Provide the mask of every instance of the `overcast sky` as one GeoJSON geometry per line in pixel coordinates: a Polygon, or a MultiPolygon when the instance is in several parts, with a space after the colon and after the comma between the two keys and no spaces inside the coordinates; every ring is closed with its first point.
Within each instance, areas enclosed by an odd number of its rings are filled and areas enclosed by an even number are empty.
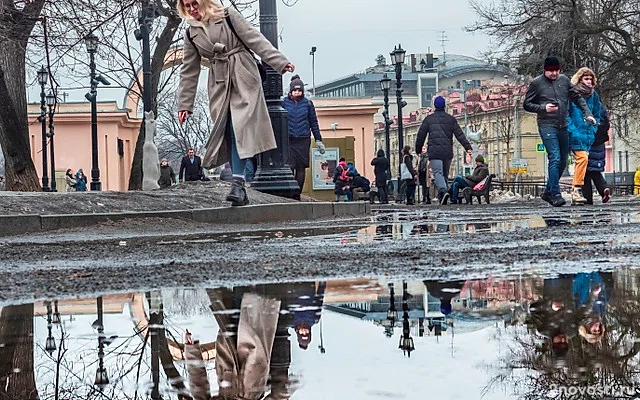
{"type": "Polygon", "coordinates": [[[278,1],[279,27],[282,38],[280,48],[295,65],[304,82],[311,85],[311,57],[309,53],[311,46],[316,46],[316,85],[325,82],[360,71],[374,64],[375,56],[383,53],[389,62],[389,54],[399,42],[408,53],[426,53],[428,49],[437,54],[442,54],[441,31],[445,31],[448,40],[445,44],[447,53],[461,54],[474,56],[488,48],[489,38],[484,35],[464,32],[463,27],[474,22],[476,17],[467,0],[300,0],[292,7],[285,6],[282,1],[278,1]]]}
{"type": "MultiPolygon", "coordinates": [[[[489,47],[489,39],[486,35],[466,33],[463,28],[475,21],[476,17],[469,5],[469,0],[354,0],[284,0],[278,0],[279,30],[281,34],[280,48],[296,67],[296,71],[310,89],[312,84],[312,61],[309,53],[312,46],[316,46],[316,85],[361,71],[375,64],[376,55],[383,54],[389,62],[389,54],[399,42],[408,53],[426,53],[429,49],[436,54],[442,54],[441,32],[445,31],[447,41],[445,45],[447,53],[475,56],[489,47]],[[294,3],[292,7],[285,6],[294,3]]],[[[101,87],[99,91],[99,101],[116,100],[121,107],[125,90],[101,87]]],[[[68,101],[84,101],[85,89],[73,90],[62,90],[69,93],[68,101]]],[[[29,102],[39,102],[39,87],[30,87],[29,91],[29,102]]],[[[62,79],[62,86],[77,86],[62,79]]],[[[283,82],[288,83],[292,75],[286,74],[283,82]]]]}

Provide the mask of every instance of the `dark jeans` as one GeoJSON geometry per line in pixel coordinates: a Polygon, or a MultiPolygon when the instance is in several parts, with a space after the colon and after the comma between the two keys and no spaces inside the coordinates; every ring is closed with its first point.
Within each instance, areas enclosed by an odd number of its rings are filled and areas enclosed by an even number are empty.
{"type": "Polygon", "coordinates": [[[231,117],[231,113],[229,113],[227,123],[227,129],[226,127],[225,137],[227,145],[227,152],[234,177],[241,177],[245,180],[245,173],[246,163],[247,159],[240,159],[237,148],[235,133],[233,127],[231,117]]]}
{"type": "Polygon", "coordinates": [[[457,204],[456,203],[458,202],[459,190],[470,186],[468,184],[462,176],[456,176],[452,184],[452,190],[451,203],[457,204]]]}
{"type": "Polygon", "coordinates": [[[406,196],[407,204],[415,204],[415,196],[416,188],[415,181],[412,179],[404,180],[406,188],[406,196]]]}
{"type": "Polygon", "coordinates": [[[607,186],[607,183],[600,172],[596,171],[587,171],[585,175],[584,183],[582,191],[583,191],[583,195],[587,201],[587,204],[593,204],[593,193],[592,180],[595,185],[597,192],[602,196],[604,196],[604,190],[607,186]]]}
{"type": "Polygon", "coordinates": [[[560,190],[559,181],[567,165],[569,149],[569,137],[566,128],[559,128],[553,125],[548,125],[544,124],[538,126],[540,136],[544,144],[547,153],[548,161],[548,178],[544,192],[549,192],[552,197],[560,195],[560,190]]]}

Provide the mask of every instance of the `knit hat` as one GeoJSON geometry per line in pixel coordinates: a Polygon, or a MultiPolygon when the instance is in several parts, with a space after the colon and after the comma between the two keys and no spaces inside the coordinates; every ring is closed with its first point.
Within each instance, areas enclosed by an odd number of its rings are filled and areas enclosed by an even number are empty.
{"type": "Polygon", "coordinates": [[[444,110],[446,105],[446,103],[445,99],[441,96],[437,96],[434,100],[434,107],[437,109],[444,110]]]}
{"type": "Polygon", "coordinates": [[[544,61],[544,70],[547,71],[553,71],[560,70],[561,66],[561,64],[558,58],[554,56],[548,56],[544,61]]]}
{"type": "Polygon", "coordinates": [[[291,78],[290,89],[290,93],[295,90],[300,90],[304,93],[304,84],[302,80],[300,79],[299,75],[295,75],[291,78]]]}
{"type": "Polygon", "coordinates": [[[476,162],[484,163],[485,161],[484,157],[482,155],[478,155],[475,159],[475,163],[476,162]]]}
{"type": "Polygon", "coordinates": [[[452,305],[449,303],[441,303],[440,309],[441,313],[445,315],[446,316],[450,315],[452,311],[452,305]]]}

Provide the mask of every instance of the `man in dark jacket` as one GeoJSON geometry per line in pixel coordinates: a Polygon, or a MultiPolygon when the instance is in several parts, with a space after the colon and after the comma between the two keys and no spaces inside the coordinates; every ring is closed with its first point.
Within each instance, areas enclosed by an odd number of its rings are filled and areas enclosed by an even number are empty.
{"type": "Polygon", "coordinates": [[[592,181],[596,188],[602,199],[602,203],[607,203],[610,199],[610,190],[607,186],[607,183],[602,175],[605,169],[606,157],[606,151],[605,144],[609,139],[609,132],[610,124],[606,109],[603,106],[601,109],[600,124],[596,133],[595,139],[590,149],[588,156],[588,161],[583,188],[583,195],[587,201],[587,204],[593,204],[593,192],[592,181]]]}
{"type": "Polygon", "coordinates": [[[434,176],[436,187],[441,204],[446,204],[449,198],[448,189],[448,175],[453,155],[453,134],[460,144],[464,147],[468,154],[472,155],[472,147],[455,118],[449,114],[445,112],[445,99],[441,96],[437,96],[434,101],[435,112],[424,119],[419,129],[416,140],[416,149],[421,149],[428,136],[428,156],[434,176]]]}
{"type": "Polygon", "coordinates": [[[545,147],[548,159],[548,178],[546,186],[541,198],[557,208],[566,203],[560,192],[559,180],[566,168],[569,149],[569,138],[567,130],[567,120],[569,112],[569,99],[578,106],[589,123],[597,124],[584,99],[571,83],[567,76],[560,74],[561,65],[557,57],[550,56],[544,60],[544,74],[537,77],[531,82],[524,99],[523,106],[526,111],[536,113],[539,132],[545,147]]]}
{"type": "Polygon", "coordinates": [[[167,159],[162,159],[160,167],[160,177],[158,181],[159,186],[163,189],[171,187],[175,181],[175,174],[172,168],[168,164],[167,159]]]}
{"type": "Polygon", "coordinates": [[[452,185],[451,204],[457,204],[459,194],[459,190],[468,187],[474,188],[473,187],[484,179],[489,175],[489,171],[488,167],[485,163],[484,156],[478,155],[475,160],[476,166],[472,174],[464,177],[460,176],[455,177],[452,185]]]}
{"type": "Polygon", "coordinates": [[[200,157],[196,156],[193,148],[189,148],[187,156],[183,157],[179,173],[179,179],[181,182],[192,181],[197,181],[201,179],[202,173],[202,162],[200,157]]]}
{"type": "Polygon", "coordinates": [[[387,181],[387,176],[389,175],[390,161],[385,157],[385,153],[383,149],[379,149],[377,153],[377,157],[371,161],[371,165],[374,166],[374,171],[376,187],[378,191],[378,196],[381,204],[388,204],[387,181]]]}
{"type": "Polygon", "coordinates": [[[317,147],[321,155],[325,153],[325,146],[323,145],[316,112],[313,103],[304,96],[304,84],[298,75],[294,75],[290,84],[290,91],[288,95],[283,101],[283,106],[287,111],[289,142],[289,165],[301,190],[304,186],[306,171],[310,163],[309,159],[310,155],[311,139],[310,137],[312,133],[317,147]]]}

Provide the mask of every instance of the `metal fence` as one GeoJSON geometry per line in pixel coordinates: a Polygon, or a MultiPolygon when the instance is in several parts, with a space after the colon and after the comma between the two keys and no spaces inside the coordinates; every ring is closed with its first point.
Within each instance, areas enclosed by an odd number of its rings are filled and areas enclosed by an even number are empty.
{"type": "MultiPolygon", "coordinates": [[[[493,181],[491,190],[499,190],[503,191],[507,190],[522,196],[529,195],[536,197],[540,196],[544,190],[545,186],[545,181],[541,180],[534,181],[523,181],[519,182],[513,181],[493,181]]],[[[632,184],[618,184],[616,185],[608,185],[611,191],[611,195],[616,196],[626,196],[633,195],[634,185],[632,184]]],[[[562,191],[570,191],[572,186],[570,183],[560,182],[560,187],[562,191]]]]}

